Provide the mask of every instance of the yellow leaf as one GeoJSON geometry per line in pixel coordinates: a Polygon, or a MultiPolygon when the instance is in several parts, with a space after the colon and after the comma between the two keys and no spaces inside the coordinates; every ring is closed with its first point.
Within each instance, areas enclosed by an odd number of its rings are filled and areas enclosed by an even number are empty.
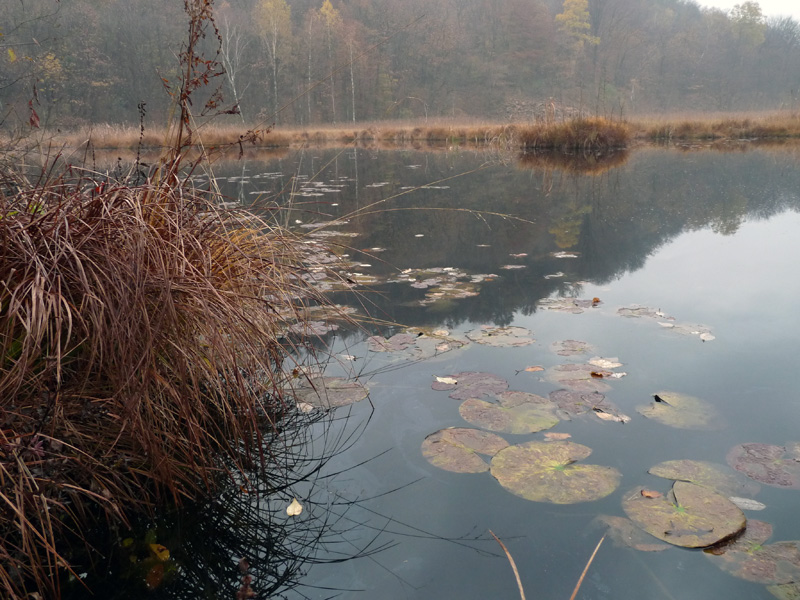
{"type": "Polygon", "coordinates": [[[16,53],[13,49],[13,48],[8,48],[8,54],[10,62],[14,63],[17,59],[16,53]]]}
{"type": "Polygon", "coordinates": [[[151,553],[153,557],[162,562],[169,560],[170,554],[169,550],[164,546],[160,544],[149,544],[149,548],[151,553]]]}
{"type": "Polygon", "coordinates": [[[302,505],[298,502],[296,498],[294,498],[291,504],[287,507],[286,511],[288,516],[297,516],[301,514],[303,510],[302,505]]]}

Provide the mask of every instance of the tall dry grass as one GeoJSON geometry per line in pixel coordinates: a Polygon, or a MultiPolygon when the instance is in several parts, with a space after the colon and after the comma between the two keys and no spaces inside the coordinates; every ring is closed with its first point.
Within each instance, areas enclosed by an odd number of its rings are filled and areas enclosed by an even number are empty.
{"type": "Polygon", "coordinates": [[[521,147],[525,150],[593,151],[626,148],[631,138],[631,130],[626,123],[597,117],[583,117],[570,120],[557,122],[541,122],[520,129],[519,136],[521,147]]]}
{"type": "Polygon", "coordinates": [[[64,177],[32,183],[6,175],[0,199],[0,480],[0,589],[6,598],[25,598],[32,590],[45,597],[58,598],[59,581],[69,567],[60,549],[61,539],[83,533],[96,517],[123,524],[129,514],[148,510],[161,501],[177,502],[204,493],[246,466],[269,460],[260,439],[284,410],[282,361],[288,356],[281,339],[290,319],[302,317],[302,302],[317,295],[303,279],[306,258],[295,239],[272,224],[240,211],[218,209],[218,199],[168,175],[172,169],[162,169],[143,185],[131,186],[123,182],[64,177]]]}

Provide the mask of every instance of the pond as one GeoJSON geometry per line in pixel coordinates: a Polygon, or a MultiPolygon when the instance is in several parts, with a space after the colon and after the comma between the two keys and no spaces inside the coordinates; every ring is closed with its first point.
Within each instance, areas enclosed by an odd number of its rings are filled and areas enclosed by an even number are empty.
{"type": "MultiPolygon", "coordinates": [[[[336,516],[329,521],[341,535],[314,550],[323,562],[380,549],[366,558],[312,566],[289,598],[519,598],[512,567],[489,531],[501,538],[516,562],[528,598],[567,600],[598,542],[607,533],[576,598],[627,600],[725,597],[730,600],[798,596],[798,591],[765,587],[793,570],[800,575],[800,553],[794,545],[777,545],[745,565],[755,546],[800,539],[800,451],[800,384],[797,376],[800,285],[800,158],[794,150],[761,148],[722,150],[643,148],[607,164],[556,165],[536,158],[524,162],[473,151],[387,151],[352,149],[305,150],[268,160],[248,159],[215,167],[225,194],[246,204],[282,207],[279,218],[298,232],[329,244],[352,261],[342,279],[365,285],[332,288],[333,299],[372,316],[358,327],[321,328],[317,349],[327,360],[326,376],[355,378],[369,389],[369,399],[335,410],[346,418],[324,426],[329,437],[357,430],[311,486],[297,486],[296,497],[336,516]],[[681,460],[715,462],[732,483],[713,497],[735,497],[754,535],[764,521],[773,528],[741,553],[731,549],[718,557],[688,546],[706,546],[705,536],[729,536],[730,519],[684,522],[679,514],[703,510],[676,485],[677,504],[660,524],[653,516],[669,496],[673,481],[648,472],[660,463],[681,460]],[[494,432],[498,446],[474,454],[450,427],[494,432]],[[608,529],[625,518],[639,521],[628,530],[608,529]]],[[[683,467],[674,479],[693,479],[683,467]]]]}

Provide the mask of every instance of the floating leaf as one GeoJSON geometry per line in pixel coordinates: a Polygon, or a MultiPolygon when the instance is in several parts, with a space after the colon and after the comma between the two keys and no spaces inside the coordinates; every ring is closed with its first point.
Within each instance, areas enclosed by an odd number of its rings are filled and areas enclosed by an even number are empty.
{"type": "Polygon", "coordinates": [[[400,334],[396,334],[387,339],[380,336],[372,336],[367,339],[367,346],[370,351],[375,352],[395,352],[402,351],[414,344],[417,336],[412,335],[405,333],[400,334]]]}
{"type": "Polygon", "coordinates": [[[617,357],[610,358],[594,357],[588,361],[588,364],[599,368],[608,370],[617,368],[623,366],[623,363],[619,362],[617,357]]]}
{"type": "Polygon", "coordinates": [[[758,511],[766,509],[766,505],[753,499],[731,496],[728,498],[741,509],[744,510],[758,511]]]}
{"type": "Polygon", "coordinates": [[[574,463],[591,455],[591,448],[567,441],[532,441],[523,444],[507,447],[496,454],[491,463],[491,472],[501,485],[513,493],[528,500],[564,504],[592,501],[605,497],[615,490],[622,476],[615,468],[596,465],[579,465],[574,463]]]}
{"type": "Polygon", "coordinates": [[[726,496],[730,496],[738,494],[745,494],[750,495],[758,493],[760,487],[740,474],[725,465],[705,461],[685,460],[672,460],[660,463],[649,469],[650,474],[667,479],[687,481],[710,488],[726,496]]]}
{"type": "Polygon", "coordinates": [[[157,589],[163,582],[165,571],[164,565],[161,563],[157,563],[149,569],[145,577],[145,584],[148,589],[151,590],[157,589]]]}
{"type": "Polygon", "coordinates": [[[563,356],[572,356],[581,354],[585,354],[592,348],[589,344],[585,342],[574,340],[555,341],[551,346],[551,349],[557,354],[563,356]]]}
{"type": "Polygon", "coordinates": [[[656,498],[645,497],[642,493],[643,488],[637,488],[623,498],[623,508],[629,518],[646,531],[657,538],[674,545],[692,548],[705,547],[733,537],[744,529],[746,521],[743,512],[724,496],[708,488],[683,481],[676,481],[668,495],[656,498]]]}
{"type": "Polygon", "coordinates": [[[530,393],[520,392],[504,392],[496,396],[497,403],[489,402],[473,398],[467,400],[460,406],[459,411],[462,417],[469,423],[489,430],[514,434],[522,434],[536,432],[551,428],[558,423],[559,419],[556,415],[556,405],[545,398],[530,393]]]}
{"type": "Polygon", "coordinates": [[[507,442],[497,435],[490,433],[468,428],[448,428],[436,432],[426,437],[422,444],[422,453],[431,464],[445,470],[461,473],[478,473],[488,471],[490,466],[477,454],[492,456],[509,445],[507,442]]]}
{"type": "Polygon", "coordinates": [[[426,359],[456,349],[460,348],[468,343],[467,341],[448,336],[446,331],[440,330],[432,332],[419,328],[409,328],[406,332],[397,334],[387,339],[380,336],[373,336],[367,339],[367,346],[370,351],[376,352],[391,353],[400,359],[416,361],[426,359]]]}
{"type": "Polygon", "coordinates": [[[595,522],[607,527],[609,536],[617,546],[628,547],[641,551],[652,552],[662,551],[670,548],[670,545],[665,543],[656,541],[650,535],[646,533],[630,520],[622,517],[605,515],[600,515],[595,518],[595,522]]]}
{"type": "Polygon", "coordinates": [[[726,456],[726,460],[730,466],[757,481],[771,486],[796,489],[800,489],[800,462],[796,459],[794,443],[788,444],[786,448],[778,446],[758,443],[745,443],[733,447],[726,456]]]}
{"type": "Polygon", "coordinates": [[[718,413],[711,404],[698,398],[673,392],[659,392],[654,395],[654,402],[648,405],[637,406],[636,410],[644,416],[666,425],[682,429],[708,430],[720,428],[722,423],[718,413]]]}
{"type": "Polygon", "coordinates": [[[641,495],[646,498],[658,498],[663,496],[664,495],[660,492],[653,490],[642,489],[641,491],[641,495]]]}
{"type": "Polygon", "coordinates": [[[294,391],[298,405],[303,403],[325,409],[345,406],[362,400],[368,396],[368,391],[366,387],[357,381],[349,381],[341,378],[329,377],[318,377],[310,380],[294,391]]]}
{"type": "Polygon", "coordinates": [[[458,382],[455,378],[449,377],[436,377],[437,382],[449,385],[456,385],[458,382]]]}
{"type": "Polygon", "coordinates": [[[161,562],[167,561],[170,557],[170,553],[168,549],[163,545],[153,543],[155,544],[149,544],[148,547],[151,555],[157,560],[161,562]]]}
{"type": "Polygon", "coordinates": [[[431,385],[432,389],[439,391],[446,391],[451,390],[449,397],[460,400],[465,400],[471,398],[482,398],[486,396],[492,397],[507,390],[508,386],[507,381],[493,374],[481,372],[462,372],[448,376],[452,379],[455,379],[457,383],[453,384],[436,381],[431,385]]]}
{"type": "Polygon", "coordinates": [[[800,580],[800,541],[785,541],[768,544],[763,544],[772,534],[772,527],[767,523],[756,520],[750,520],[743,535],[730,543],[710,549],[706,554],[718,567],[735,576],[746,580],[764,584],[786,584],[800,580]]]}
{"type": "Polygon", "coordinates": [[[509,347],[526,346],[532,344],[535,340],[531,337],[532,333],[530,330],[520,327],[494,327],[485,325],[477,329],[466,333],[466,337],[477,343],[497,347],[509,347]]]}
{"type": "Polygon", "coordinates": [[[571,434],[562,432],[547,432],[543,435],[548,441],[559,440],[565,440],[571,438],[571,434]]]}
{"type": "Polygon", "coordinates": [[[527,372],[537,372],[544,371],[544,367],[536,365],[537,366],[530,366],[525,368],[524,371],[527,372]]]}
{"type": "Polygon", "coordinates": [[[286,508],[286,512],[288,516],[296,516],[300,515],[303,511],[303,507],[295,497],[293,500],[286,508]]]}

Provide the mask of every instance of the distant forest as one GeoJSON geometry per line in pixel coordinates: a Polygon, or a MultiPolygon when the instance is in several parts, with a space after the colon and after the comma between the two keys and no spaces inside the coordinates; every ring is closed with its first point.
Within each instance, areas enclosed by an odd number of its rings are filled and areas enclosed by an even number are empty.
{"type": "MultiPolygon", "coordinates": [[[[441,117],[528,120],[560,106],[579,107],[593,114],[618,117],[644,113],[800,108],[800,23],[790,18],[764,18],[757,2],[744,2],[729,12],[703,8],[686,0],[218,0],[214,5],[222,52],[217,57],[214,36],[207,37],[207,58],[220,60],[226,72],[210,84],[222,86],[226,107],[237,106],[241,116],[225,116],[225,123],[264,121],[281,125],[313,125],[389,119],[427,120],[441,117]]],[[[165,86],[178,80],[176,56],[186,35],[187,21],[181,0],[5,0],[0,26],[0,122],[6,130],[30,123],[30,108],[34,106],[42,126],[71,128],[96,123],[137,123],[141,102],[149,125],[162,124],[169,112],[170,98],[165,86]]]]}

